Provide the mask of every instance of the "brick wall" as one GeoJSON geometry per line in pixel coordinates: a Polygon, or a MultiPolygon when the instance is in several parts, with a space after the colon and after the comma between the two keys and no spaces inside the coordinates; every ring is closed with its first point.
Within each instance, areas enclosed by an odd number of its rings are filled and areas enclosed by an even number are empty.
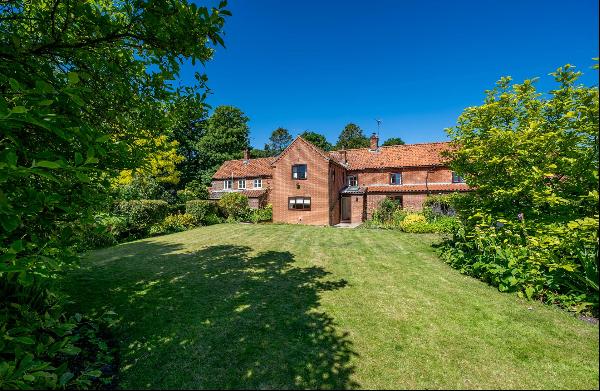
{"type": "Polygon", "coordinates": [[[351,195],[351,222],[354,223],[361,222],[365,220],[365,195],[361,194],[362,195],[351,195]]]}
{"type": "MultiPolygon", "coordinates": [[[[249,177],[251,178],[246,178],[246,190],[254,189],[254,179],[262,179],[262,189],[268,189],[271,185],[271,178],[269,177],[258,178],[254,177],[249,177]]],[[[215,191],[219,191],[223,190],[224,186],[224,180],[222,179],[218,180],[214,179],[211,184],[211,190],[215,191]]],[[[239,190],[238,184],[239,184],[238,180],[242,178],[233,178],[233,190],[239,190]]],[[[255,189],[261,189],[260,187],[255,189]]]]}
{"type": "Polygon", "coordinates": [[[387,197],[385,194],[367,194],[366,199],[366,218],[371,220],[373,211],[378,207],[380,202],[387,197]]]}
{"type": "Polygon", "coordinates": [[[329,174],[329,162],[301,139],[297,139],[294,143],[293,147],[288,149],[275,163],[273,170],[272,182],[278,184],[271,189],[270,199],[273,206],[273,222],[280,222],[319,225],[330,225],[329,174]],[[311,210],[288,210],[288,197],[299,196],[311,197],[311,210]],[[307,164],[307,180],[292,180],[292,168],[293,164],[307,164]]]}
{"type": "Polygon", "coordinates": [[[426,184],[426,177],[429,184],[430,183],[452,183],[452,171],[445,168],[433,168],[432,171],[427,178],[427,168],[405,168],[396,170],[390,169],[356,171],[348,172],[348,175],[358,175],[358,182],[360,186],[367,186],[377,184],[383,185],[390,184],[390,173],[402,173],[402,184],[426,184]]]}
{"type": "Polygon", "coordinates": [[[403,208],[409,210],[419,211],[422,210],[422,205],[424,201],[428,194],[420,193],[415,194],[405,194],[402,196],[403,208]]]}

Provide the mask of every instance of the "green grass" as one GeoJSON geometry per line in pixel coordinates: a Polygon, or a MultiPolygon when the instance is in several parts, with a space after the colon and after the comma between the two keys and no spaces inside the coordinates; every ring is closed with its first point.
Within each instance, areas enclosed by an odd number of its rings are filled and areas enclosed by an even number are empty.
{"type": "Polygon", "coordinates": [[[303,226],[223,224],[116,246],[91,253],[84,261],[82,269],[70,274],[62,286],[74,298],[77,311],[98,313],[109,309],[117,312],[120,320],[114,330],[120,349],[121,367],[120,388],[598,388],[598,326],[588,324],[561,310],[501,293],[479,281],[462,275],[439,260],[431,246],[438,237],[389,231],[339,229],[303,226]]]}

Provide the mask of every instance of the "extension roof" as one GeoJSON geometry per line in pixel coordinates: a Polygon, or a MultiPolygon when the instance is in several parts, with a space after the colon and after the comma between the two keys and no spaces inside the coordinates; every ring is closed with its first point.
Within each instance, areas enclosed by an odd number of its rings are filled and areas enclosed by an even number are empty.
{"type": "Polygon", "coordinates": [[[376,151],[368,148],[351,149],[345,150],[346,158],[346,162],[344,162],[343,151],[333,151],[328,153],[337,161],[345,165],[348,170],[378,169],[383,168],[412,167],[426,167],[443,166],[446,164],[442,152],[452,150],[450,142],[435,142],[429,143],[388,146],[379,147],[376,151]]]}

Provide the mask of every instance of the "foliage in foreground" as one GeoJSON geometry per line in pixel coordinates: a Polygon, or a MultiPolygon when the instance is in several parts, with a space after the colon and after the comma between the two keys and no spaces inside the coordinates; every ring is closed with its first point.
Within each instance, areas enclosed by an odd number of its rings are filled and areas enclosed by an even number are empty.
{"type": "Polygon", "coordinates": [[[461,174],[475,190],[455,206],[462,224],[442,253],[448,263],[465,273],[481,278],[503,291],[510,291],[529,298],[557,304],[577,312],[598,314],[598,124],[598,88],[575,84],[580,75],[568,65],[552,73],[559,86],[545,97],[536,91],[534,81],[528,80],[521,84],[511,84],[510,78],[503,78],[487,94],[484,105],[466,109],[460,117],[457,126],[448,130],[457,148],[450,154],[453,170],[461,174]]]}
{"type": "MultiPolygon", "coordinates": [[[[386,198],[380,202],[378,206],[374,211],[371,220],[366,221],[363,225],[364,228],[373,228],[396,229],[406,232],[415,233],[450,233],[458,223],[457,219],[449,215],[449,209],[434,209],[425,202],[423,212],[416,212],[404,210],[398,202],[386,198]]],[[[451,196],[432,196],[431,199],[435,200],[439,203],[448,204],[447,199],[451,196]]],[[[429,202],[433,205],[433,200],[429,202]]]]}
{"type": "Polygon", "coordinates": [[[225,3],[211,10],[182,1],[157,0],[148,2],[9,0],[0,5],[0,170],[0,291],[4,293],[0,306],[0,384],[18,388],[95,387],[88,379],[108,376],[95,370],[106,358],[92,356],[100,344],[93,327],[84,333],[97,342],[83,343],[84,321],[64,313],[53,291],[52,282],[78,263],[77,244],[97,210],[106,206],[111,181],[120,171],[139,169],[155,151],[153,143],[143,141],[161,137],[169,126],[167,111],[170,102],[179,94],[192,94],[202,100],[205,77],[197,74],[198,85],[173,92],[172,83],[178,76],[182,59],[205,62],[211,58],[215,45],[222,44],[221,31],[224,25],[225,3]]]}

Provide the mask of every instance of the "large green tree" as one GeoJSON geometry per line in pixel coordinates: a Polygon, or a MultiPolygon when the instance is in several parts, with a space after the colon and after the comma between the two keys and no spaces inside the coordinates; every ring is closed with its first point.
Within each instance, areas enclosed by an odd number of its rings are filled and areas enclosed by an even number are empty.
{"type": "Polygon", "coordinates": [[[205,132],[207,126],[208,112],[203,96],[193,92],[178,95],[169,109],[169,123],[170,138],[178,143],[177,151],[178,155],[183,156],[185,159],[176,166],[180,172],[180,187],[183,188],[187,184],[194,180],[200,180],[202,167],[201,168],[202,155],[198,148],[198,143],[205,132]]]}
{"type": "Polygon", "coordinates": [[[364,134],[362,129],[357,125],[353,123],[348,123],[345,127],[340,134],[336,145],[336,149],[347,149],[368,147],[370,144],[369,140],[364,134]]]}
{"type": "Polygon", "coordinates": [[[238,108],[231,106],[219,106],[214,111],[207,121],[205,131],[197,144],[197,150],[200,156],[200,162],[201,178],[203,182],[208,185],[210,183],[212,176],[223,162],[227,160],[242,158],[244,149],[249,148],[249,128],[248,124],[249,118],[238,108]]]}
{"type": "Polygon", "coordinates": [[[388,139],[381,145],[384,146],[404,145],[405,145],[405,142],[399,137],[393,137],[388,139]]]}
{"type": "Polygon", "coordinates": [[[293,140],[291,135],[287,129],[280,127],[273,131],[269,138],[269,142],[265,145],[265,149],[271,156],[275,156],[281,153],[293,140]]]}
{"type": "MultiPolygon", "coordinates": [[[[221,35],[226,12],[223,2],[216,8],[201,7],[184,0],[118,1],[28,0],[8,0],[0,3],[0,160],[0,284],[1,299],[0,355],[2,359],[2,386],[11,388],[89,387],[93,367],[82,361],[75,367],[60,364],[77,351],[77,339],[71,334],[79,320],[62,315],[47,287],[55,275],[77,261],[76,239],[83,236],[82,226],[96,208],[104,204],[111,179],[122,170],[138,168],[153,149],[153,142],[143,142],[163,135],[169,126],[167,114],[175,93],[171,83],[178,77],[183,59],[203,63],[211,59],[216,44],[222,44],[221,35]],[[19,339],[8,335],[19,329],[19,339]]],[[[207,78],[197,74],[200,89],[207,78]]]]}
{"type": "Polygon", "coordinates": [[[597,213],[598,179],[598,88],[575,84],[581,74],[568,65],[551,74],[559,85],[545,96],[536,90],[534,80],[527,80],[521,84],[512,84],[510,77],[501,78],[494,89],[488,91],[484,105],[467,108],[459,118],[457,126],[447,130],[457,148],[451,154],[453,169],[459,173],[476,189],[477,205],[499,215],[503,214],[515,216],[521,211],[540,218],[566,218],[597,213]]]}
{"type": "Polygon", "coordinates": [[[483,105],[465,109],[454,128],[448,129],[454,147],[449,153],[451,168],[465,178],[473,190],[466,196],[455,201],[462,223],[443,253],[446,260],[462,272],[479,277],[505,291],[516,291],[519,295],[561,305],[572,310],[598,314],[598,217],[599,158],[598,141],[599,111],[598,88],[577,84],[581,73],[568,64],[552,73],[557,86],[547,93],[537,92],[535,80],[527,80],[520,84],[512,84],[510,77],[502,78],[493,89],[488,91],[483,105]]]}
{"type": "Polygon", "coordinates": [[[332,144],[328,142],[324,135],[308,130],[303,132],[300,136],[311,143],[325,151],[329,151],[333,149],[332,144]]]}

